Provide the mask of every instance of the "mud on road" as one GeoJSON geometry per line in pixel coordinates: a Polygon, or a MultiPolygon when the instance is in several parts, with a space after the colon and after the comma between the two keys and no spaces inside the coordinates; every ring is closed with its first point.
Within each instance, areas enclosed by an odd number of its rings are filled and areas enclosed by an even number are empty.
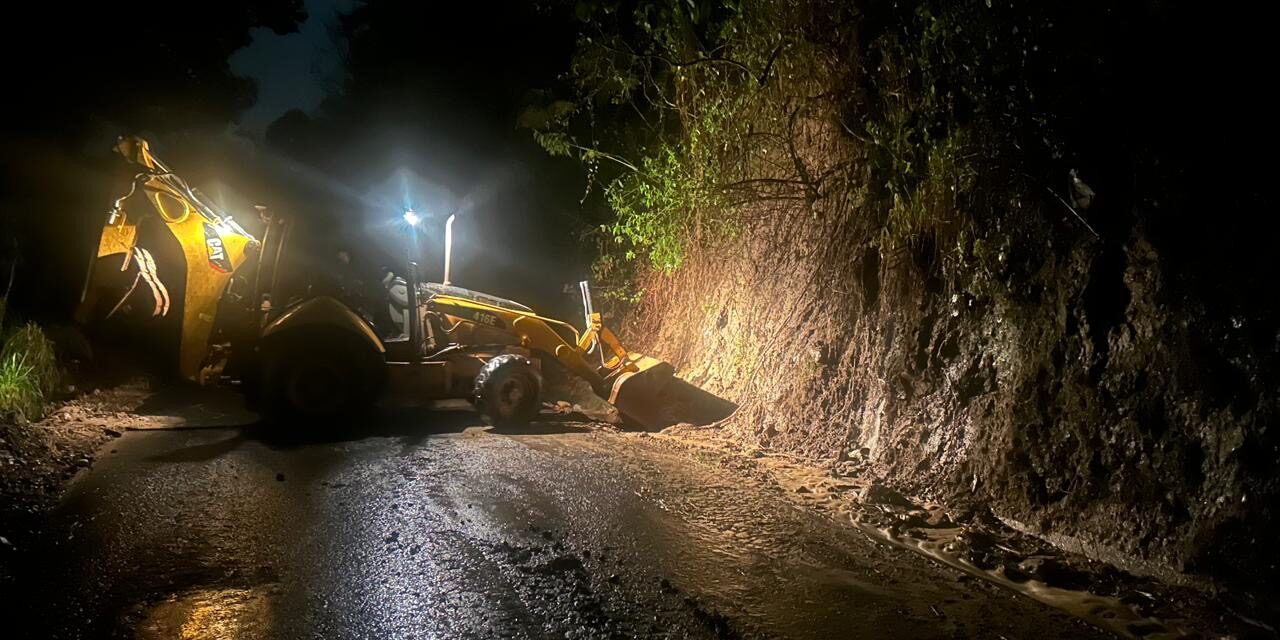
{"type": "Polygon", "coordinates": [[[23,532],[7,543],[3,602],[16,605],[27,637],[235,637],[783,637],[1103,637],[1272,637],[1267,623],[1247,616],[1231,593],[1213,596],[1128,575],[1013,531],[980,510],[950,510],[804,460],[723,440],[717,430],[680,426],[655,434],[627,432],[587,420],[586,409],[548,405],[547,421],[521,430],[495,431],[466,410],[395,412],[336,433],[263,426],[230,395],[191,389],[151,390],[136,383],[90,394],[58,407],[42,425],[74,458],[47,457],[47,491],[27,495],[23,532]],[[61,480],[79,470],[75,481],[52,515],[42,515],[61,492],[61,480]]]}
{"type": "Polygon", "coordinates": [[[655,438],[636,437],[562,422],[504,434],[483,426],[468,412],[434,412],[392,421],[350,435],[298,440],[252,426],[127,432],[75,483],[46,526],[50,534],[25,562],[19,608],[28,637],[216,638],[371,637],[553,637],[828,638],[834,634],[855,637],[1104,637],[1103,633],[1066,613],[870,538],[859,530],[792,503],[780,487],[759,483],[732,468],[700,460],[655,438]]]}
{"type": "Polygon", "coordinates": [[[242,425],[255,418],[240,407],[239,399],[227,391],[163,385],[158,389],[148,377],[140,375],[106,376],[80,373],[91,389],[66,388],[68,397],[51,405],[42,419],[36,422],[19,422],[0,415],[0,597],[19,588],[14,567],[36,542],[47,536],[45,514],[57,505],[69,483],[85,472],[99,456],[112,453],[110,443],[128,431],[177,428],[188,425],[242,425]]]}
{"type": "Polygon", "coordinates": [[[56,504],[66,485],[77,473],[91,465],[103,444],[121,435],[126,430],[146,423],[149,418],[137,415],[136,411],[152,395],[149,386],[142,379],[108,389],[92,391],[52,406],[44,418],[36,423],[21,422],[0,415],[0,589],[11,587],[11,567],[16,553],[41,536],[40,521],[42,514],[56,504]]]}

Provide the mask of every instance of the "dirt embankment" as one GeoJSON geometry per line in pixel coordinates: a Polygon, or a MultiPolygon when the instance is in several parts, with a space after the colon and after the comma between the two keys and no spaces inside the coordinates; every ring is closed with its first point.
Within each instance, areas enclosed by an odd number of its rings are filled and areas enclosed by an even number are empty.
{"type": "Polygon", "coordinates": [[[133,412],[150,396],[146,382],[140,380],[112,388],[92,391],[51,407],[43,419],[34,423],[0,422],[0,580],[6,579],[9,556],[25,546],[40,533],[37,529],[40,514],[56,502],[69,480],[78,472],[91,464],[98,449],[139,421],[133,412]]]}
{"type": "MultiPolygon", "coordinates": [[[[871,476],[907,492],[951,503],[982,503],[1011,524],[1134,570],[1176,581],[1218,580],[1264,588],[1280,573],[1266,532],[1275,531],[1280,484],[1274,471],[1280,440],[1274,428],[1279,334],[1264,307],[1220,306],[1186,283],[1184,254],[1146,222],[1159,219],[1154,210],[1094,208],[1090,216],[1114,220],[1094,236],[1059,202],[1046,198],[1037,220],[987,220],[959,247],[926,246],[887,252],[868,239],[855,189],[809,203],[750,211],[751,224],[727,246],[698,253],[674,276],[652,276],[645,303],[629,323],[630,339],[645,351],[672,361],[685,379],[741,405],[723,429],[739,441],[824,461],[839,474],[871,476]]],[[[806,158],[846,158],[838,130],[816,116],[799,146],[806,158]]]]}

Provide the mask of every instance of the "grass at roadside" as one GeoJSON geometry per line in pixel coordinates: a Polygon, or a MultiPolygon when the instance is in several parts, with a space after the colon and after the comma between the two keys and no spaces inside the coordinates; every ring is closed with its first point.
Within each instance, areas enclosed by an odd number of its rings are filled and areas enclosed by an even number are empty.
{"type": "Polygon", "coordinates": [[[10,416],[19,420],[28,421],[38,420],[43,414],[45,404],[57,388],[59,376],[54,346],[39,326],[34,323],[28,323],[8,333],[3,339],[3,347],[0,351],[0,417],[10,416]]]}

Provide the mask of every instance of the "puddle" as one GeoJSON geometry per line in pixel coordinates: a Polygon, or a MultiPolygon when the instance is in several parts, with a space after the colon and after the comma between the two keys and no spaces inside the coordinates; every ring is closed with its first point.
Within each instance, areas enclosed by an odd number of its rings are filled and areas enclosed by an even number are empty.
{"type": "Polygon", "coordinates": [[[239,588],[196,590],[173,596],[152,606],[144,613],[141,623],[135,627],[137,640],[251,640],[270,637],[273,591],[263,586],[249,589],[239,588]]]}

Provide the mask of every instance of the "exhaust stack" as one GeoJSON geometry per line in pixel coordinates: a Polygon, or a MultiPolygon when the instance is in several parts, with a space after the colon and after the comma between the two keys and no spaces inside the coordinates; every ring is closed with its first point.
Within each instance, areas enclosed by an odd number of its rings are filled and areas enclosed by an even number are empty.
{"type": "Polygon", "coordinates": [[[456,218],[456,214],[452,214],[446,219],[445,230],[445,259],[443,280],[442,284],[447,286],[451,284],[450,275],[452,240],[452,226],[456,218]]]}

